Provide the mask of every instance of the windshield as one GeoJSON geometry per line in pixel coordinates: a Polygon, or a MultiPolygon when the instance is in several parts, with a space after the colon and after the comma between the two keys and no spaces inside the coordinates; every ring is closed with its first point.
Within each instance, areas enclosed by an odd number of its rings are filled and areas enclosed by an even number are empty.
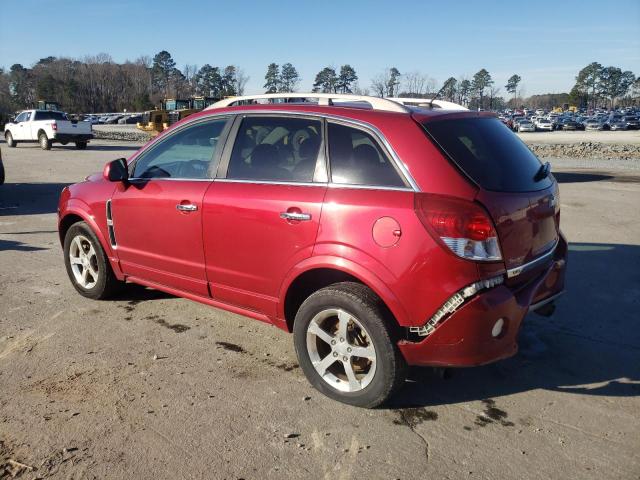
{"type": "Polygon", "coordinates": [[[423,124],[426,131],[459,168],[472,180],[486,190],[509,192],[522,192],[540,190],[551,186],[551,179],[547,177],[540,179],[535,179],[542,165],[538,158],[530,151],[522,141],[496,118],[486,117],[428,121],[423,124]]]}

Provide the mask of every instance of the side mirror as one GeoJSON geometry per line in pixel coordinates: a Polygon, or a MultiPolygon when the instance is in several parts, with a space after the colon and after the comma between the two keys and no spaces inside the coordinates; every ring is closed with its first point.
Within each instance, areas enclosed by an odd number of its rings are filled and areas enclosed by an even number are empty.
{"type": "Polygon", "coordinates": [[[125,158],[119,158],[108,163],[105,167],[103,173],[103,178],[111,182],[126,182],[128,179],[128,168],[127,163],[125,158]]]}

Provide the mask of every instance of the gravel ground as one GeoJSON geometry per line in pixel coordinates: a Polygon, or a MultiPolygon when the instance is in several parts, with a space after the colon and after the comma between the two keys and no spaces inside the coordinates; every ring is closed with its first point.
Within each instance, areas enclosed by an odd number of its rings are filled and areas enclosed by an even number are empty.
{"type": "Polygon", "coordinates": [[[588,160],[591,169],[578,168],[585,159],[553,159],[555,173],[561,184],[562,226],[571,243],[566,294],[552,319],[529,315],[522,331],[518,356],[489,366],[455,371],[452,377],[444,380],[428,369],[414,369],[403,391],[389,408],[368,411],[337,404],[311,389],[298,367],[290,336],[266,324],[153,291],[132,287],[116,300],[98,302],[79,297],[67,279],[56,231],[56,205],[60,188],[102,168],[106,161],[130,154],[137,145],[96,140],[84,151],[58,146],[47,152],[30,145],[2,149],[8,180],[0,189],[0,479],[15,473],[21,478],[102,478],[171,479],[180,478],[313,479],[518,478],[640,479],[640,329],[636,328],[640,301],[640,167],[602,159],[588,160]]]}

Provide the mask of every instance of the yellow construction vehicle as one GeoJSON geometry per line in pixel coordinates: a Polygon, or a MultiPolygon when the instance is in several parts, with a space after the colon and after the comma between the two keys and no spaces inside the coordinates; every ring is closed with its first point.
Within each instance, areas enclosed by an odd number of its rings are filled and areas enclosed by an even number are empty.
{"type": "Polygon", "coordinates": [[[216,102],[218,99],[210,97],[193,97],[188,100],[179,100],[171,99],[166,101],[166,108],[168,111],[168,120],[164,127],[165,129],[194,113],[198,112],[216,102]]]}
{"type": "Polygon", "coordinates": [[[157,136],[164,128],[168,121],[168,112],[166,106],[167,101],[166,99],[162,101],[160,108],[144,112],[142,116],[142,121],[136,124],[137,128],[143,131],[149,132],[153,136],[157,136]]]}

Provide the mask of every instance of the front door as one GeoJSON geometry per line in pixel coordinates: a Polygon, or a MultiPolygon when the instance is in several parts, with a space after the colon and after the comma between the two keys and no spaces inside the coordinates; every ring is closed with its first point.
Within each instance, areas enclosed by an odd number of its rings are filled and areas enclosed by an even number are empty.
{"type": "Polygon", "coordinates": [[[227,120],[223,117],[198,122],[185,126],[153,145],[138,156],[133,165],[130,183],[118,188],[112,198],[111,208],[117,253],[123,272],[127,275],[203,296],[208,296],[202,236],[202,209],[205,192],[211,184],[212,164],[216,157],[216,150],[227,120]]]}
{"type": "Polygon", "coordinates": [[[15,120],[16,126],[11,132],[14,140],[31,140],[31,133],[29,120],[33,112],[22,112],[17,116],[15,120]]]}
{"type": "Polygon", "coordinates": [[[322,122],[316,118],[254,115],[243,118],[237,129],[233,149],[221,165],[220,177],[205,194],[203,211],[205,252],[208,278],[213,298],[275,317],[280,286],[287,272],[299,262],[311,256],[315,244],[327,182],[318,171],[324,163],[322,152],[322,122]]]}

